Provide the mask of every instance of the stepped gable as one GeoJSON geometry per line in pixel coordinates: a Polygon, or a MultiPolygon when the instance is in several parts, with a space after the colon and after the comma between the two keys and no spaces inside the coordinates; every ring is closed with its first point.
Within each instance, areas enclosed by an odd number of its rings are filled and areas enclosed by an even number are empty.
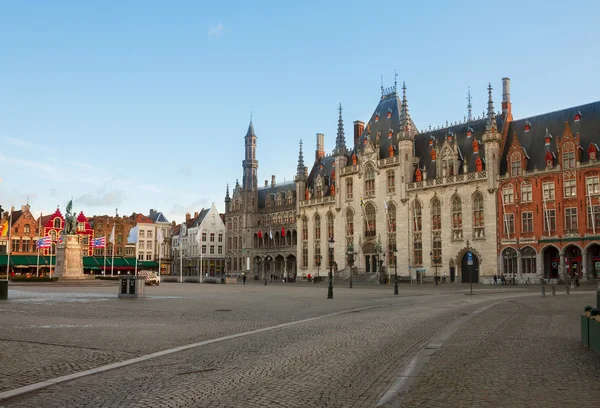
{"type": "MultiPolygon", "coordinates": [[[[330,187],[331,183],[331,173],[334,168],[335,160],[334,156],[329,155],[321,158],[314,164],[312,169],[309,174],[307,182],[307,186],[313,195],[316,193],[316,185],[315,183],[318,176],[322,175],[324,178],[323,198],[331,195],[330,187]],[[323,167],[321,170],[321,164],[323,167]]],[[[304,200],[304,195],[300,200],[304,200]]],[[[336,176],[338,172],[336,169],[336,176]]],[[[351,159],[349,159],[349,160],[351,164],[351,159]]],[[[336,190],[338,187],[336,184],[336,190]]]]}
{"type": "MultiPolygon", "coordinates": [[[[380,137],[380,144],[379,149],[380,158],[385,158],[389,157],[389,147],[391,142],[396,149],[403,130],[401,127],[401,111],[402,103],[394,87],[393,91],[382,96],[378,104],[371,117],[367,123],[359,139],[359,145],[354,147],[354,154],[358,151],[362,152],[364,148],[364,141],[367,137],[376,147],[376,139],[379,131],[380,137]],[[391,128],[393,134],[391,139],[387,137],[391,128]],[[388,112],[390,116],[388,119],[388,112]]],[[[411,118],[410,125],[412,133],[415,134],[417,128],[411,118]]],[[[351,159],[348,164],[351,165],[351,159]]]]}
{"type": "Polygon", "coordinates": [[[41,225],[44,227],[49,228],[53,228],[53,220],[56,218],[60,218],[63,222],[64,220],[64,216],[63,218],[62,214],[58,208],[57,208],[55,212],[53,214],[42,216],[41,225]]]}
{"type": "Polygon", "coordinates": [[[270,195],[275,201],[276,195],[280,192],[286,193],[291,190],[294,197],[296,193],[295,190],[295,182],[290,181],[277,184],[273,187],[270,186],[258,188],[258,208],[262,209],[266,208],[266,200],[270,195]]]}
{"type": "MultiPolygon", "coordinates": [[[[479,150],[478,155],[483,161],[485,170],[485,150],[483,142],[483,136],[486,130],[487,118],[484,117],[476,120],[442,128],[429,130],[418,133],[415,137],[415,157],[419,157],[419,169],[427,169],[428,178],[435,178],[436,170],[436,163],[441,160],[441,150],[448,139],[448,135],[452,135],[452,144],[456,143],[458,147],[458,165],[455,174],[464,174],[463,167],[466,160],[468,168],[468,172],[475,172],[475,165],[476,155],[474,155],[473,142],[475,140],[479,142],[479,150]],[[432,161],[430,140],[433,140],[433,146],[438,150],[437,154],[436,161],[432,161]],[[467,135],[470,130],[472,135],[467,135]]],[[[504,119],[502,114],[497,114],[495,118],[499,132],[503,127],[504,119]]]]}
{"type": "Polygon", "coordinates": [[[580,138],[580,163],[587,163],[589,159],[588,147],[592,144],[598,144],[600,140],[600,101],[587,104],[517,120],[511,122],[508,130],[506,142],[504,143],[500,168],[500,174],[505,175],[508,170],[507,156],[515,133],[521,146],[525,149],[529,157],[525,170],[530,171],[537,169],[546,169],[545,157],[547,150],[558,155],[557,142],[558,137],[563,135],[566,121],[568,123],[574,136],[579,132],[580,138]],[[546,146],[546,129],[552,136],[548,146],[546,146]],[[580,119],[576,121],[576,115],[580,115],[580,119]],[[527,126],[529,130],[525,131],[527,126]]]}

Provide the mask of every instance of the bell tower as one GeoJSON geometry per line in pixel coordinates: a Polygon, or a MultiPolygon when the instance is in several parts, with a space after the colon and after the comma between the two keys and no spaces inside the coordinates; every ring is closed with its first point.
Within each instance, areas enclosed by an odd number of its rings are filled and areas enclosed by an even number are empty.
{"type": "Polygon", "coordinates": [[[256,159],[256,140],[257,138],[254,131],[252,120],[251,119],[245,138],[245,158],[242,163],[243,167],[243,191],[250,191],[258,189],[257,180],[258,161],[256,159]]]}
{"type": "Polygon", "coordinates": [[[487,115],[486,130],[483,136],[483,142],[485,146],[486,164],[488,186],[488,190],[492,191],[496,189],[500,164],[500,153],[501,135],[497,127],[492,97],[492,88],[490,83],[488,86],[488,106],[487,115]]]}

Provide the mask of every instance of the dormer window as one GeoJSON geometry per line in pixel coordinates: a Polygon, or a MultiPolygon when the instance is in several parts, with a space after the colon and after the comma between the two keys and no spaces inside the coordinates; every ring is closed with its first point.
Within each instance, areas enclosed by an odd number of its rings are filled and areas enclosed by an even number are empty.
{"type": "Polygon", "coordinates": [[[415,178],[417,182],[422,181],[422,173],[420,169],[418,167],[415,173],[415,178]]]}
{"type": "Polygon", "coordinates": [[[526,121],[524,128],[525,133],[526,132],[529,132],[531,128],[531,125],[529,121],[526,121]]]}
{"type": "Polygon", "coordinates": [[[316,185],[317,194],[316,198],[322,198],[323,196],[323,182],[322,178],[319,178],[317,181],[317,187],[316,185]]]}
{"type": "Polygon", "coordinates": [[[392,110],[390,109],[388,109],[387,116],[387,118],[391,118],[392,114],[392,110]]]}
{"type": "Polygon", "coordinates": [[[552,136],[548,130],[549,129],[546,129],[545,140],[545,146],[549,146],[551,141],[553,137],[552,136]]]}
{"type": "Polygon", "coordinates": [[[448,132],[448,137],[447,135],[448,142],[452,142],[453,138],[453,132],[449,131],[451,132],[448,132]]]}
{"type": "Polygon", "coordinates": [[[394,148],[391,144],[388,149],[389,155],[389,157],[394,157],[394,148]]]}
{"type": "Polygon", "coordinates": [[[548,151],[545,156],[545,161],[547,169],[548,168],[552,168],[553,166],[553,157],[552,153],[548,151]]]}
{"type": "Polygon", "coordinates": [[[589,146],[588,151],[589,159],[592,160],[596,160],[598,151],[597,146],[594,144],[590,144],[590,148],[589,146]]]}
{"type": "Polygon", "coordinates": [[[577,122],[581,120],[581,117],[582,115],[580,111],[578,111],[574,116],[574,121],[577,122]]]}
{"type": "Polygon", "coordinates": [[[511,157],[511,174],[513,177],[522,175],[522,166],[521,155],[518,153],[514,153],[511,157]]]}
{"type": "Polygon", "coordinates": [[[433,147],[433,138],[430,138],[429,141],[429,147],[433,147]]]}
{"type": "Polygon", "coordinates": [[[573,151],[564,151],[562,155],[562,163],[563,169],[570,169],[575,168],[575,152],[573,151]]]}
{"type": "Polygon", "coordinates": [[[472,144],[473,153],[478,153],[479,149],[479,141],[475,140],[474,140],[472,144]]]}

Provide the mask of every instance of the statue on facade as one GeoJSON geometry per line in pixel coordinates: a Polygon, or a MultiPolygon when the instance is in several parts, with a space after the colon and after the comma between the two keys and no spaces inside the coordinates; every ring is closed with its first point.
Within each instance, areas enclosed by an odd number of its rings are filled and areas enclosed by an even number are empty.
{"type": "Polygon", "coordinates": [[[64,234],[69,235],[71,235],[76,234],[77,230],[77,221],[75,213],[71,213],[72,207],[72,199],[71,199],[68,204],[66,210],[65,220],[64,227],[64,234]]]}

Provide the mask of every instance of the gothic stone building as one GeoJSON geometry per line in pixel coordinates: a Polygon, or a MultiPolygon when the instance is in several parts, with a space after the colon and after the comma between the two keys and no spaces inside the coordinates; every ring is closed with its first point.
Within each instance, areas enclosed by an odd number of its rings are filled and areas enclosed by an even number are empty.
{"type": "Polygon", "coordinates": [[[577,276],[584,280],[600,277],[600,164],[598,160],[600,137],[600,101],[511,122],[509,127],[500,169],[502,174],[497,195],[499,211],[498,224],[500,270],[518,281],[543,278],[552,279],[577,276]]]}
{"type": "Polygon", "coordinates": [[[467,117],[464,121],[434,129],[418,130],[409,114],[405,86],[401,102],[395,86],[383,91],[381,98],[366,126],[360,121],[354,122],[354,141],[350,150],[346,146],[340,106],[340,113],[335,149],[331,155],[324,154],[323,134],[317,134],[317,146],[314,163],[309,173],[300,154],[296,181],[298,228],[301,232],[301,240],[298,246],[299,274],[316,273],[321,259],[326,268],[332,260],[335,269],[348,271],[347,254],[350,250],[355,256],[354,267],[372,277],[387,278],[394,273],[395,265],[400,277],[430,280],[436,275],[457,282],[479,281],[484,276],[490,277],[497,273],[496,192],[500,167],[501,143],[506,136],[506,125],[511,119],[509,80],[503,79],[503,113],[495,113],[489,86],[487,115],[477,118],[467,117]],[[331,237],[335,240],[333,258],[329,260],[328,241],[331,237]],[[468,265],[469,253],[473,259],[473,265],[468,265]],[[382,266],[383,274],[377,273],[382,266]]]}
{"type": "Polygon", "coordinates": [[[245,273],[251,278],[262,278],[272,275],[292,277],[296,275],[296,246],[297,242],[296,221],[296,190],[293,182],[277,184],[275,176],[272,176],[270,185],[267,180],[262,188],[258,186],[256,151],[257,138],[251,121],[245,139],[245,158],[242,163],[243,171],[243,181],[241,187],[237,181],[230,197],[228,186],[225,201],[226,245],[227,272],[232,273],[245,273]]]}

